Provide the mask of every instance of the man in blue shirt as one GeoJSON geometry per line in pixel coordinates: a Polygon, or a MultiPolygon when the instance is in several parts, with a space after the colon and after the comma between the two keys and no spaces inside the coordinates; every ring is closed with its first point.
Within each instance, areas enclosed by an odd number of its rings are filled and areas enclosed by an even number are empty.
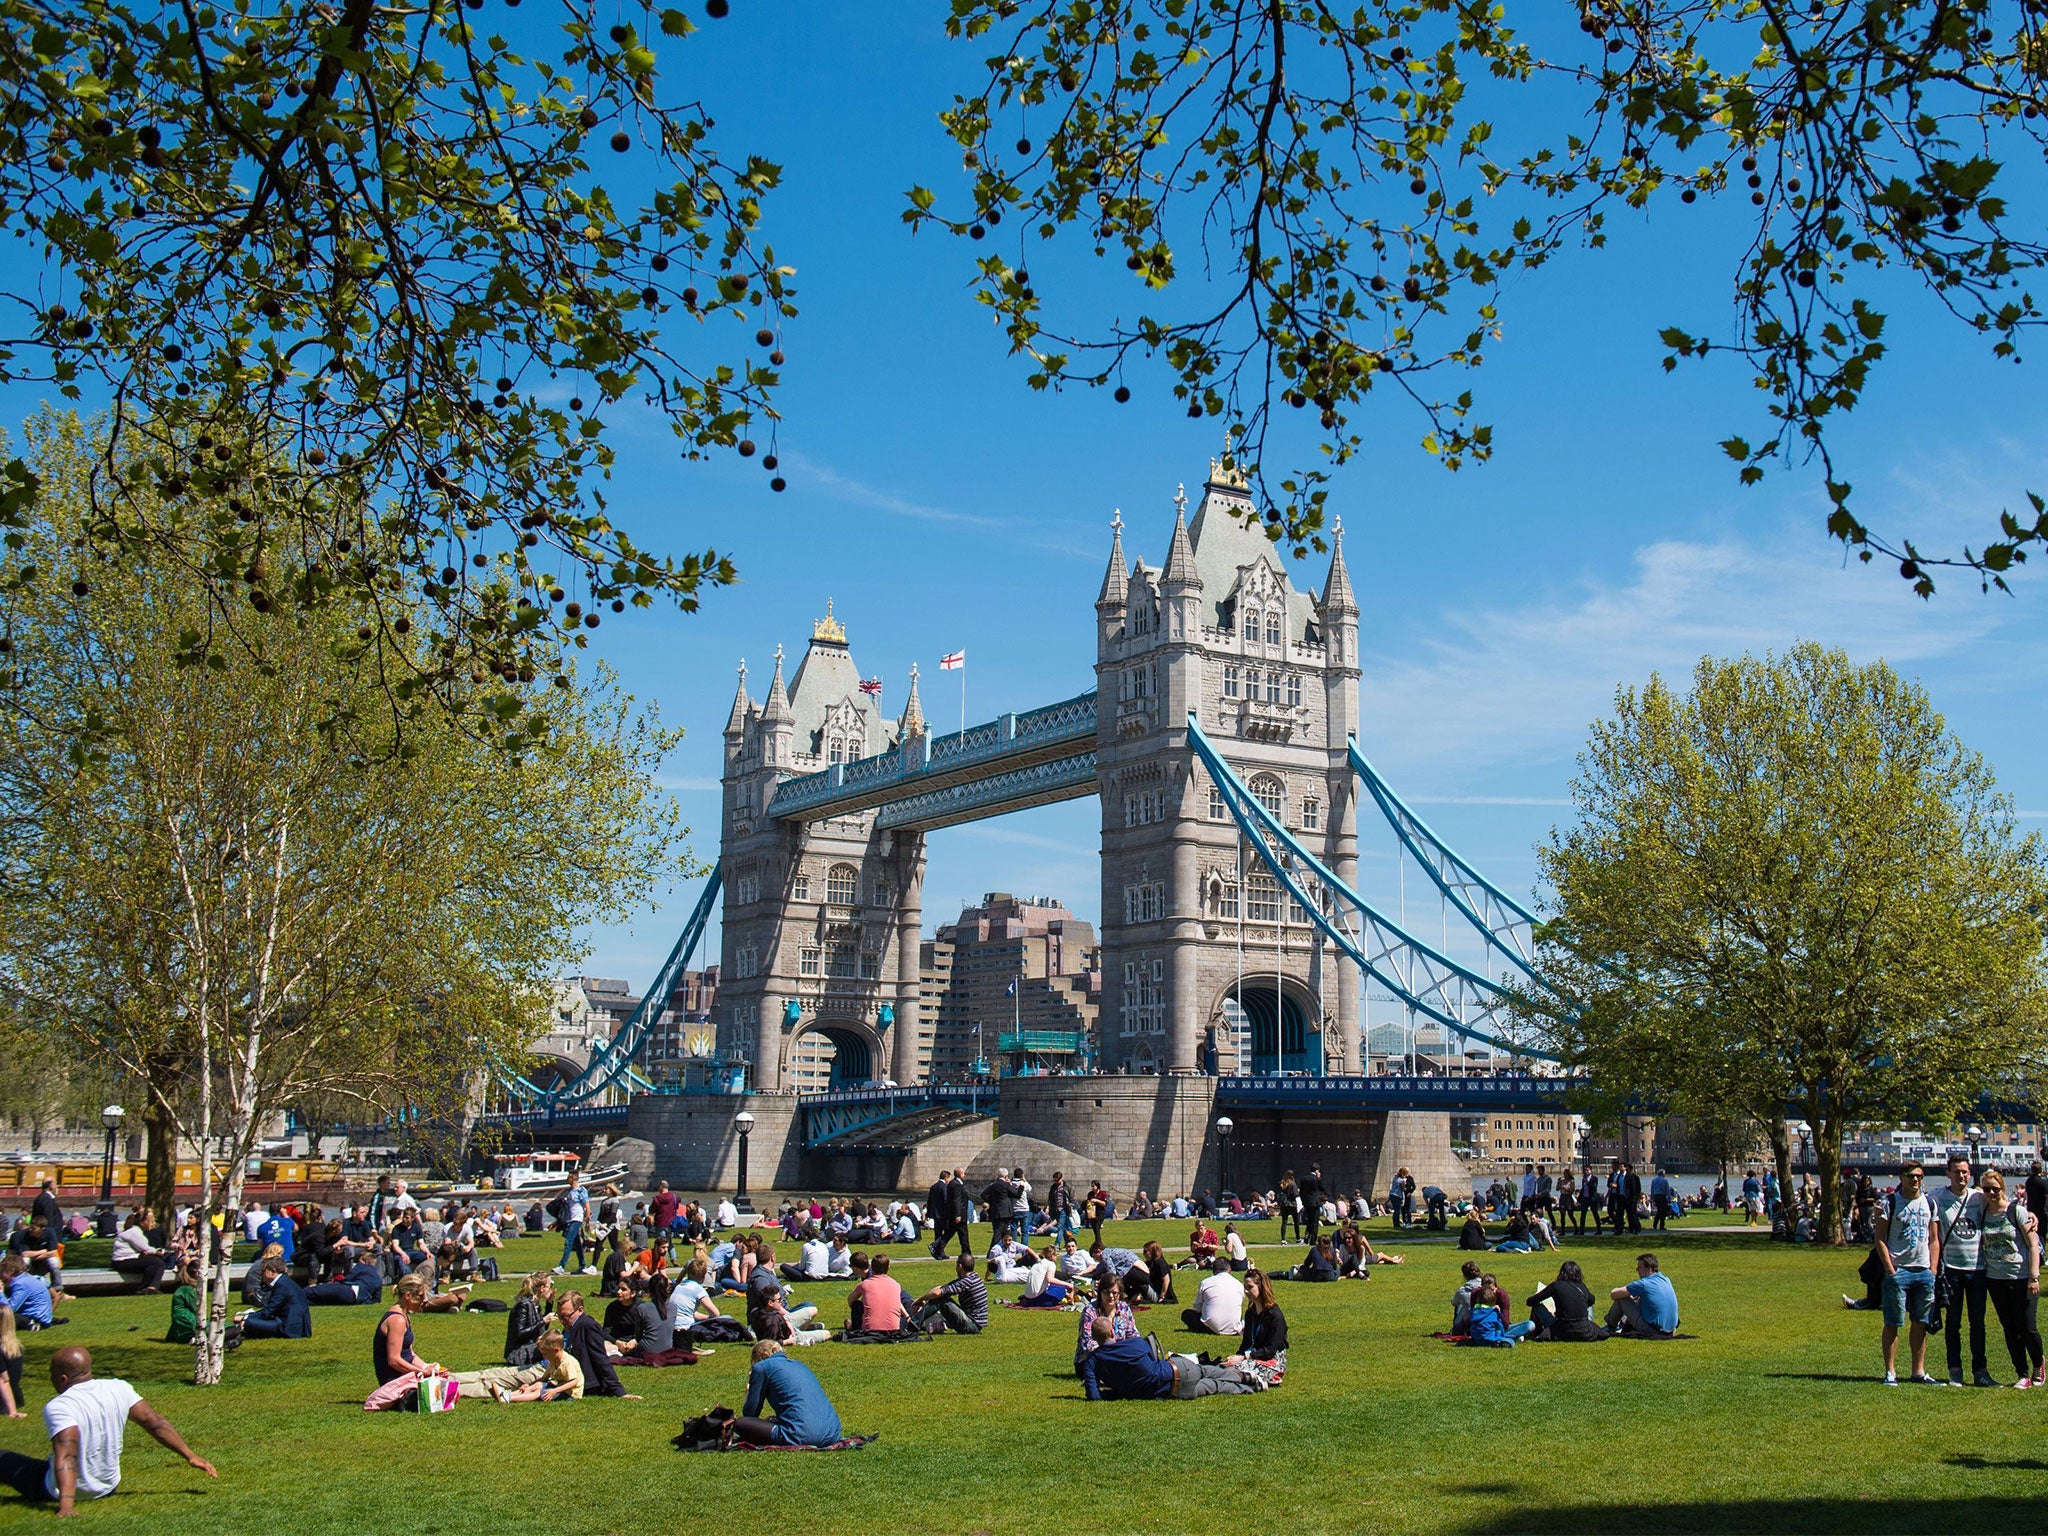
{"type": "Polygon", "coordinates": [[[568,1187],[561,1197],[561,1217],[564,1241],[562,1257],[555,1269],[556,1274],[568,1273],[572,1254],[575,1262],[575,1271],[580,1272],[585,1266],[585,1253],[582,1235],[589,1208],[589,1193],[580,1186],[580,1174],[572,1171],[568,1176],[568,1187]]]}
{"type": "Polygon", "coordinates": [[[1156,1354],[1152,1339],[1139,1336],[1116,1341],[1111,1319],[1098,1316],[1090,1332],[1098,1347],[1083,1356],[1080,1372],[1087,1400],[1189,1398],[1220,1394],[1242,1394],[1261,1390],[1233,1367],[1198,1363],[1187,1357],[1162,1357],[1156,1354]]]}
{"type": "Polygon", "coordinates": [[[1653,1211],[1653,1230],[1665,1231],[1667,1217],[1673,1214],[1675,1202],[1675,1189],[1664,1168],[1659,1167],[1652,1181],[1651,1192],[1653,1211]]]}
{"type": "Polygon", "coordinates": [[[810,1367],[786,1355],[779,1342],[763,1339],[753,1346],[748,1392],[742,1416],[731,1421],[735,1435],[753,1444],[830,1446],[842,1437],[840,1419],[810,1367]],[[760,1417],[764,1402],[774,1417],[760,1417]]]}
{"type": "Polygon", "coordinates": [[[1657,1255],[1645,1252],[1637,1258],[1637,1279],[1626,1286],[1615,1288],[1610,1292],[1612,1303],[1605,1320],[1610,1333],[1649,1338],[1668,1338],[1676,1334],[1679,1326],[1679,1310],[1674,1288],[1668,1278],[1661,1274],[1657,1255]]]}
{"type": "Polygon", "coordinates": [[[260,1247],[266,1247],[272,1244],[278,1245],[288,1265],[295,1255],[295,1223],[279,1208],[275,1211],[259,1226],[257,1238],[260,1247]]]}
{"type": "Polygon", "coordinates": [[[54,1316],[51,1288],[41,1278],[27,1273],[24,1262],[16,1255],[11,1254],[0,1260],[0,1289],[21,1326],[31,1329],[52,1327],[54,1316]]]}

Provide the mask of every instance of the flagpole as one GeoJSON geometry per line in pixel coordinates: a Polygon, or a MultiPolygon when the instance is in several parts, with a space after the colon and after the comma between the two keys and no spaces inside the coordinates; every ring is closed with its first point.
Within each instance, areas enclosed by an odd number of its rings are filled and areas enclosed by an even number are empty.
{"type": "Polygon", "coordinates": [[[966,711],[965,706],[966,691],[965,686],[965,665],[963,656],[960,668],[961,674],[961,686],[960,690],[961,700],[960,708],[961,712],[960,741],[964,749],[964,736],[966,711]]]}

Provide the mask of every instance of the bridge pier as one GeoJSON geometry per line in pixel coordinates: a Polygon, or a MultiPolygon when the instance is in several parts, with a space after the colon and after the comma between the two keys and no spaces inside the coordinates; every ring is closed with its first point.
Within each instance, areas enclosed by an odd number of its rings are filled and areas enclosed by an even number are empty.
{"type": "Polygon", "coordinates": [[[894,834],[899,873],[899,891],[895,915],[897,950],[891,1077],[899,1084],[908,1085],[924,1080],[920,1067],[921,921],[921,885],[926,866],[924,833],[905,829],[894,834]]]}

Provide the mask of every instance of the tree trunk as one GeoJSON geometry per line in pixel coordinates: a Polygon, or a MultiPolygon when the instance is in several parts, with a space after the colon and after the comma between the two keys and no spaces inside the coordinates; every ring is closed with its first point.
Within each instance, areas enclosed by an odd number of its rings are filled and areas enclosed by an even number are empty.
{"type": "Polygon", "coordinates": [[[1774,1239],[1790,1241],[1792,1237],[1792,1223],[1784,1218],[1789,1209],[1792,1186],[1792,1138],[1788,1122],[1782,1113],[1773,1117],[1770,1130],[1778,1188],[1778,1208],[1767,1213],[1774,1239]]]}
{"type": "Polygon", "coordinates": [[[230,1160],[224,1187],[206,1179],[208,1209],[202,1213],[202,1241],[209,1230],[216,1197],[222,1217],[218,1258],[210,1258],[202,1270],[200,1325],[195,1336],[195,1386],[218,1385],[224,1372],[225,1339],[233,1290],[231,1265],[244,1179],[244,1159],[238,1156],[230,1160]]]}
{"type": "Polygon", "coordinates": [[[145,1202],[153,1222],[165,1232],[167,1241],[176,1235],[171,1229],[175,1203],[176,1164],[179,1136],[176,1117],[167,1103],[151,1092],[147,1097],[142,1116],[147,1137],[145,1202]]]}
{"type": "Polygon", "coordinates": [[[1814,1146],[1821,1184],[1818,1223],[1819,1242],[1840,1247],[1846,1243],[1841,1205],[1841,1152],[1842,1126],[1839,1118],[1827,1117],[1814,1121],[1814,1146]]]}

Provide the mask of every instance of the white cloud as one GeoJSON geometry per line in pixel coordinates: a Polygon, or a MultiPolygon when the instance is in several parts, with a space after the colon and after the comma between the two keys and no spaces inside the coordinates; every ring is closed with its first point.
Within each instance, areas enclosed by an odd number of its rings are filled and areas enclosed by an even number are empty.
{"type": "Polygon", "coordinates": [[[1005,542],[1078,559],[1107,558],[1107,536],[1090,542],[1079,524],[1060,524],[1039,516],[1015,517],[965,512],[907,498],[894,492],[853,479],[797,451],[784,451],[783,458],[792,472],[801,476],[807,488],[839,501],[914,520],[971,529],[1002,536],[1005,542]]]}
{"type": "MultiPolygon", "coordinates": [[[[1367,663],[1362,691],[1365,750],[1397,787],[1450,789],[1480,780],[1487,769],[1569,762],[1593,720],[1607,713],[1618,684],[1640,685],[1655,670],[1681,683],[1700,656],[1784,648],[1801,639],[1842,646],[1858,658],[1883,657],[1908,672],[1953,656],[2021,618],[2023,599],[1981,598],[1972,590],[1950,590],[1929,603],[1913,597],[1904,583],[1820,553],[1802,526],[1766,542],[1656,542],[1637,551],[1629,581],[1617,584],[1589,580],[1516,607],[1415,614],[1423,634],[1395,637],[1393,660],[1367,663]]],[[[1551,804],[1546,796],[1518,803],[1551,804]]]]}

